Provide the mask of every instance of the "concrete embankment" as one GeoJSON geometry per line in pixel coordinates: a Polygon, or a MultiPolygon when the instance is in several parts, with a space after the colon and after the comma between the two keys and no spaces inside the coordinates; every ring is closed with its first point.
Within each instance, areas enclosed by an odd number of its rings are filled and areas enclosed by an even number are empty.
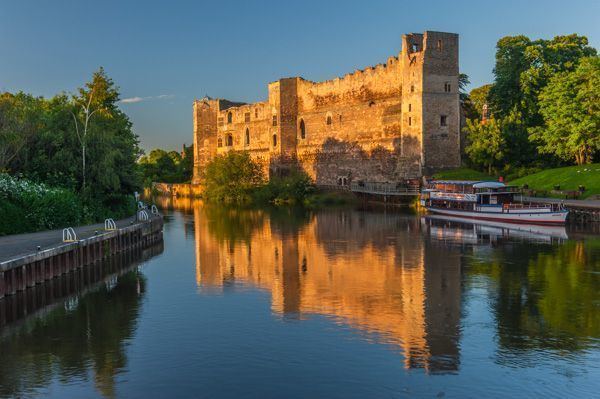
{"type": "Polygon", "coordinates": [[[103,225],[86,226],[75,229],[78,239],[72,242],[62,242],[62,230],[44,232],[4,237],[0,238],[0,298],[26,289],[45,282],[61,275],[101,260],[114,254],[132,249],[146,247],[162,240],[162,234],[163,222],[162,217],[153,215],[148,221],[135,221],[131,219],[124,219],[116,223],[116,229],[107,231],[103,229],[103,225]]]}

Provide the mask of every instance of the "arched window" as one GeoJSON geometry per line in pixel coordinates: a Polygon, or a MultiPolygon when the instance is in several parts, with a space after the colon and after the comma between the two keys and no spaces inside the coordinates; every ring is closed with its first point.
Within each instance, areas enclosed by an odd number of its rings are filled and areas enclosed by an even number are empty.
{"type": "Polygon", "coordinates": [[[231,134],[230,134],[226,136],[226,146],[233,146],[233,138],[231,134]]]}
{"type": "Polygon", "coordinates": [[[245,132],[245,144],[247,147],[250,143],[250,135],[248,127],[245,132]]]}
{"type": "Polygon", "coordinates": [[[327,115],[326,119],[326,123],[327,125],[331,125],[332,123],[332,117],[331,115],[327,115]]]}
{"type": "Polygon", "coordinates": [[[219,148],[223,146],[223,141],[221,137],[218,138],[218,143],[217,143],[219,148]]]}
{"type": "Polygon", "coordinates": [[[227,122],[228,124],[232,123],[232,112],[229,112],[227,115],[227,122]]]}
{"type": "Polygon", "coordinates": [[[300,124],[300,135],[301,139],[305,139],[306,135],[305,123],[304,123],[303,119],[301,119],[300,124]]]}
{"type": "Polygon", "coordinates": [[[273,142],[273,147],[276,147],[277,145],[277,134],[273,134],[273,138],[272,136],[273,142]]]}

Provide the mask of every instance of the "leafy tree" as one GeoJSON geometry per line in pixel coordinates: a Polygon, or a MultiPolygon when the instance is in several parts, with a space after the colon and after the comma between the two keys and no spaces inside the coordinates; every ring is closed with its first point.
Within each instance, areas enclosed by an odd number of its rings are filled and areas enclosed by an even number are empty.
{"type": "Polygon", "coordinates": [[[467,133],[467,138],[470,144],[465,149],[467,154],[474,165],[486,168],[490,175],[500,167],[505,156],[507,144],[504,135],[503,129],[500,122],[492,117],[484,124],[472,119],[468,120],[465,129],[467,133]]]}
{"type": "Polygon", "coordinates": [[[0,171],[6,170],[11,162],[16,158],[31,138],[39,129],[42,122],[42,100],[21,92],[16,94],[6,93],[0,94],[0,171]]]}
{"type": "Polygon", "coordinates": [[[472,89],[469,94],[469,98],[472,105],[474,111],[474,115],[469,119],[481,119],[483,114],[483,109],[484,105],[489,104],[489,93],[493,85],[491,84],[488,84],[472,89]]]}
{"type": "Polygon", "coordinates": [[[141,158],[139,162],[144,178],[144,183],[147,187],[153,182],[178,183],[184,181],[184,177],[181,168],[181,155],[175,151],[167,152],[161,149],[155,149],[150,152],[150,154],[141,158]]]}
{"type": "Polygon", "coordinates": [[[539,97],[540,111],[545,121],[545,125],[531,129],[531,137],[540,143],[539,150],[544,153],[551,153],[564,160],[569,161],[575,160],[578,165],[591,162],[593,153],[600,148],[600,57],[589,57],[581,60],[577,68],[572,72],[564,72],[556,74],[542,91],[539,97]]]}
{"type": "Polygon", "coordinates": [[[252,190],[258,187],[264,183],[265,177],[261,165],[253,160],[247,152],[237,152],[231,151],[224,155],[218,155],[207,164],[204,178],[205,184],[205,189],[204,194],[207,200],[214,202],[235,203],[245,203],[250,201],[252,190]]]}
{"type": "Polygon", "coordinates": [[[132,211],[131,194],[140,187],[140,177],[136,161],[140,155],[138,139],[132,130],[132,125],[127,116],[118,107],[119,90],[101,68],[75,96],[60,94],[50,99],[37,98],[21,93],[15,94],[5,93],[0,95],[0,155],[4,162],[0,167],[13,174],[21,174],[28,179],[78,191],[85,204],[84,221],[98,220],[107,217],[119,217],[132,211]],[[85,147],[85,168],[81,167],[84,162],[82,143],[85,147]],[[89,110],[87,125],[85,129],[86,113],[84,108],[89,110]]]}
{"type": "MultiPolygon", "coordinates": [[[[541,92],[555,74],[574,70],[583,57],[596,55],[596,50],[588,45],[587,38],[573,34],[566,36],[558,36],[549,41],[543,39],[532,41],[524,36],[504,37],[497,42],[496,63],[494,70],[495,81],[487,96],[494,116],[506,128],[507,152],[505,158],[506,163],[512,167],[530,164],[544,159],[539,156],[537,146],[530,138],[530,132],[545,122],[539,108],[539,97],[541,92]]],[[[546,159],[545,163],[551,163],[552,159],[546,159]]]]}

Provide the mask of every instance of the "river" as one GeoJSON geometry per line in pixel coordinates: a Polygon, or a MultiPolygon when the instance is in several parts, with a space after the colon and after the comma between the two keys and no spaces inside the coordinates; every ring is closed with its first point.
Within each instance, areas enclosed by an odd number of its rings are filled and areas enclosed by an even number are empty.
{"type": "Polygon", "coordinates": [[[600,393],[600,236],[576,229],[487,225],[381,209],[333,209],[317,211],[294,209],[239,210],[205,206],[190,200],[162,203],[165,217],[164,245],[106,262],[87,273],[96,277],[84,281],[71,275],[0,302],[0,397],[110,398],[285,397],[369,398],[592,397],[600,393]]]}

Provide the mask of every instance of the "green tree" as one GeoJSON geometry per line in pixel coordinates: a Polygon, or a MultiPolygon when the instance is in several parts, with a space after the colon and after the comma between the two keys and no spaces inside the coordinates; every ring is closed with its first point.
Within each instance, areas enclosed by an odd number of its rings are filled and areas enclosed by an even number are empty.
{"type": "Polygon", "coordinates": [[[214,202],[235,203],[245,203],[251,201],[252,190],[264,184],[265,178],[261,165],[254,161],[247,152],[237,152],[231,151],[224,155],[218,155],[207,164],[204,178],[205,184],[205,189],[204,194],[207,200],[214,202]]]}
{"type": "Polygon", "coordinates": [[[79,95],[73,96],[74,110],[71,112],[74,120],[75,130],[81,146],[82,152],[82,191],[85,190],[86,182],[86,151],[88,144],[88,131],[91,119],[94,114],[98,113],[110,118],[116,110],[116,104],[119,99],[118,89],[114,85],[113,81],[106,75],[102,67],[93,74],[91,82],[86,83],[84,87],[79,89],[79,95]]]}
{"type": "Polygon", "coordinates": [[[506,150],[506,142],[501,124],[499,121],[492,117],[484,124],[472,119],[468,120],[465,128],[469,144],[465,150],[472,163],[477,166],[486,168],[490,175],[500,167],[504,158],[506,150]]]}
{"type": "Polygon", "coordinates": [[[475,112],[471,119],[481,119],[483,114],[483,108],[486,103],[489,107],[489,93],[493,85],[491,84],[488,84],[472,89],[469,94],[469,98],[475,112]]]}
{"type": "Polygon", "coordinates": [[[579,165],[591,162],[593,153],[600,149],[600,57],[589,57],[581,60],[577,68],[572,72],[564,72],[554,75],[539,96],[540,111],[544,119],[544,125],[530,129],[532,138],[540,143],[539,150],[544,153],[551,153],[566,161],[574,160],[579,165]]]}
{"type": "Polygon", "coordinates": [[[505,157],[507,164],[511,166],[528,165],[541,160],[536,145],[530,138],[530,132],[535,128],[542,125],[544,121],[539,109],[539,94],[555,74],[574,70],[583,57],[595,55],[597,51],[588,45],[587,38],[574,34],[565,36],[558,36],[550,40],[543,39],[532,41],[524,36],[504,37],[497,42],[496,63],[494,70],[495,81],[489,92],[488,97],[493,114],[507,129],[506,136],[508,151],[505,157]]]}
{"type": "Polygon", "coordinates": [[[43,108],[43,103],[41,99],[21,92],[16,94],[6,93],[0,94],[0,171],[6,170],[11,162],[18,156],[34,134],[38,131],[42,122],[43,108]]]}
{"type": "Polygon", "coordinates": [[[142,170],[145,185],[148,186],[153,182],[175,183],[179,183],[184,181],[181,162],[181,155],[175,151],[167,152],[161,149],[153,149],[148,156],[144,156],[140,159],[139,164],[142,170]]]}

